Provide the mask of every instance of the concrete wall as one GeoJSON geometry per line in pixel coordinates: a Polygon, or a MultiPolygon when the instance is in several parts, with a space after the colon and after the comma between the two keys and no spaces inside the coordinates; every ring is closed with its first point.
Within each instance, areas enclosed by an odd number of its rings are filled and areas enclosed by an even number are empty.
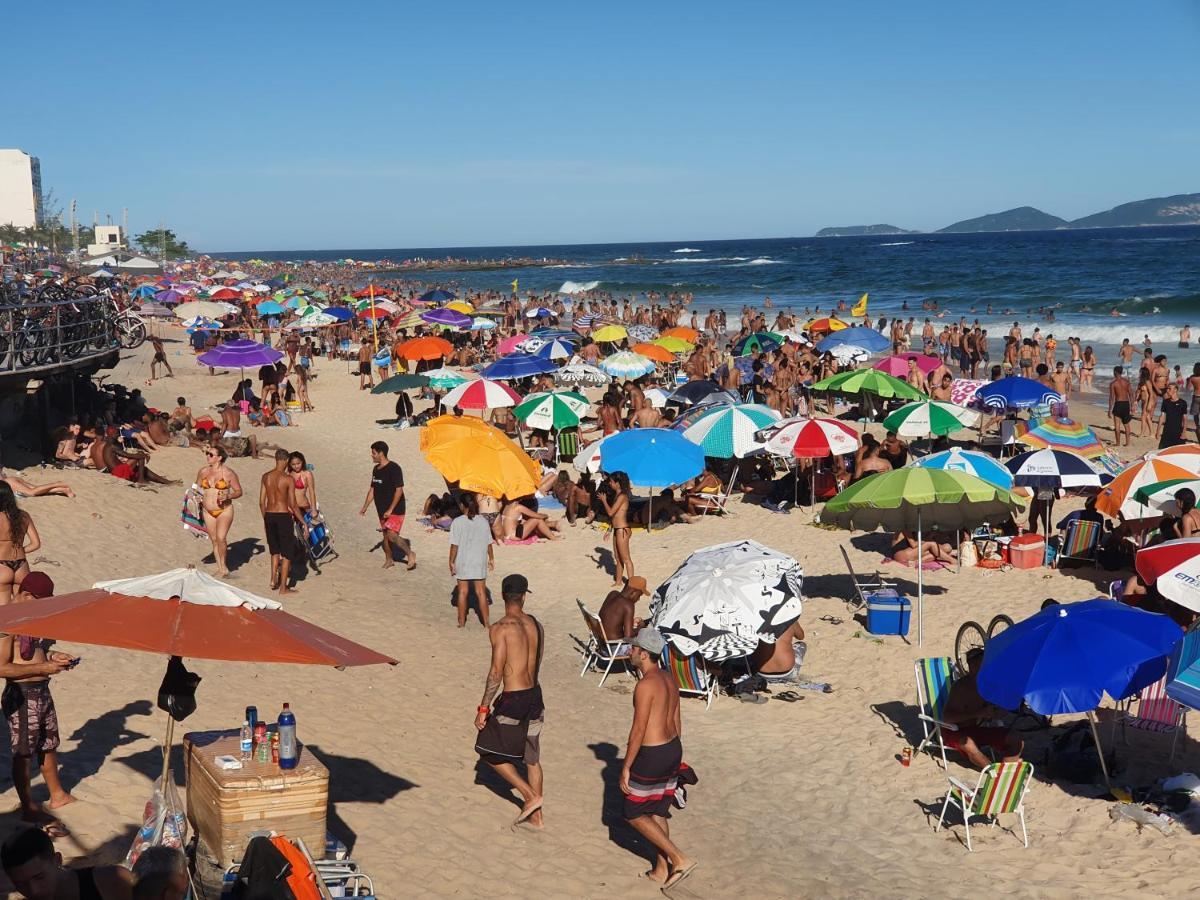
{"type": "Polygon", "coordinates": [[[36,227],[40,222],[41,215],[40,202],[40,168],[37,159],[19,150],[13,149],[0,149],[0,224],[13,224],[19,227],[36,227]]]}

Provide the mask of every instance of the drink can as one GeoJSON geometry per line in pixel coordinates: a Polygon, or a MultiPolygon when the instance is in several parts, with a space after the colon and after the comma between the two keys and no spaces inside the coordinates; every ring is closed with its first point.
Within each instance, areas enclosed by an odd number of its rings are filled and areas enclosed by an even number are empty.
{"type": "Polygon", "coordinates": [[[278,732],[274,732],[271,736],[271,762],[278,766],[280,757],[279,746],[280,748],[280,736],[278,732]]]}
{"type": "Polygon", "coordinates": [[[908,746],[905,746],[902,751],[901,758],[901,765],[906,767],[910,766],[912,757],[912,748],[908,746]]]}
{"type": "Polygon", "coordinates": [[[254,730],[258,722],[258,712],[256,706],[251,705],[246,707],[244,720],[249,723],[252,733],[254,730]]]}

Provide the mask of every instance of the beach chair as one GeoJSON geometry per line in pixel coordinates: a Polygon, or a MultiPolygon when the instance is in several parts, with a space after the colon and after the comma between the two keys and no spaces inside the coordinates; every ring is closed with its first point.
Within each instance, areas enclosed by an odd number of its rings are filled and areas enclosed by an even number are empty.
{"type": "Polygon", "coordinates": [[[556,437],[556,463],[571,462],[579,454],[579,433],[577,429],[558,430],[556,437]]]}
{"type": "Polygon", "coordinates": [[[704,697],[707,710],[710,706],[715,695],[716,677],[703,667],[699,654],[684,656],[668,640],[660,658],[660,665],[674,676],[681,694],[704,697]]]}
{"type": "Polygon", "coordinates": [[[589,641],[584,652],[584,663],[580,673],[580,678],[592,667],[603,668],[603,673],[599,684],[601,688],[616,663],[625,663],[627,667],[630,659],[630,644],[626,641],[608,639],[599,616],[589,611],[577,597],[577,603],[589,633],[589,641]]]}
{"type": "Polygon", "coordinates": [[[991,818],[994,826],[998,815],[1015,812],[1021,823],[1023,845],[1028,848],[1028,839],[1024,813],[1024,799],[1028,789],[1033,771],[1032,763],[1023,761],[993,763],[982,771],[978,784],[974,789],[954,777],[949,777],[949,788],[935,832],[939,831],[943,824],[949,807],[952,803],[962,811],[968,850],[972,851],[969,823],[970,816],[981,816],[991,818]]]}
{"type": "Polygon", "coordinates": [[[934,746],[940,753],[944,768],[948,768],[942,730],[958,731],[957,725],[942,721],[941,717],[954,677],[953,663],[949,657],[936,657],[916,660],[914,667],[918,702],[918,715],[925,736],[913,755],[918,755],[929,746],[931,754],[934,746]]]}
{"type": "Polygon", "coordinates": [[[728,501],[733,491],[733,487],[736,479],[736,470],[726,485],[722,488],[712,492],[701,492],[692,495],[694,498],[704,500],[705,504],[700,510],[701,517],[710,513],[716,515],[728,515],[732,514],[727,508],[728,501]]]}
{"type": "Polygon", "coordinates": [[[838,545],[842,554],[852,581],[853,589],[853,595],[846,600],[853,609],[865,609],[872,595],[881,590],[896,590],[896,584],[885,579],[877,568],[872,580],[861,580],[856,573],[844,545],[838,545]]]}
{"type": "Polygon", "coordinates": [[[1094,566],[1096,565],[1103,530],[1100,522],[1080,519],[1076,519],[1068,523],[1064,532],[1058,559],[1059,568],[1065,562],[1070,560],[1087,562],[1094,566]]]}
{"type": "Polygon", "coordinates": [[[1173,760],[1180,732],[1186,730],[1186,707],[1167,696],[1165,689],[1166,677],[1143,689],[1136,699],[1137,707],[1136,713],[1132,712],[1132,700],[1122,717],[1122,734],[1128,744],[1126,727],[1154,733],[1169,733],[1173,735],[1169,760],[1173,760]]]}

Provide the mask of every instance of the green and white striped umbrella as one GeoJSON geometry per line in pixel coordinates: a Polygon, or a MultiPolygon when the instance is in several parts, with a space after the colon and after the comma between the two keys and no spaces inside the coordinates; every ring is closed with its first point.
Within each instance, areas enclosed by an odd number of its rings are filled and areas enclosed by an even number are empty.
{"type": "Polygon", "coordinates": [[[980,414],[974,410],[958,406],[948,402],[928,400],[909,403],[896,410],[886,417],[883,422],[884,427],[904,437],[917,438],[933,435],[946,435],[959,430],[976,426],[980,419],[980,414]]]}
{"type": "Polygon", "coordinates": [[[780,414],[771,408],[756,404],[740,404],[715,407],[690,424],[683,432],[684,437],[702,447],[706,456],[720,458],[743,457],[761,451],[764,445],[756,436],[756,432],[780,420],[780,414]]]}
{"type": "Polygon", "coordinates": [[[529,395],[513,409],[514,415],[529,427],[546,430],[576,427],[591,406],[585,395],[572,391],[547,391],[529,395]]]}

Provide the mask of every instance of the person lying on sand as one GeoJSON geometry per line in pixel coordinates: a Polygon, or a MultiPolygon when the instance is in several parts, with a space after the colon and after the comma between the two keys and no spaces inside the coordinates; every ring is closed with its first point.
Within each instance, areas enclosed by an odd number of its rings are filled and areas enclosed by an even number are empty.
{"type": "Polygon", "coordinates": [[[900,532],[889,552],[889,556],[896,561],[915,568],[920,554],[921,562],[926,564],[936,562],[952,564],[957,561],[956,553],[950,544],[927,540],[923,540],[920,545],[922,553],[918,554],[918,544],[915,534],[908,532],[900,532]]]}

